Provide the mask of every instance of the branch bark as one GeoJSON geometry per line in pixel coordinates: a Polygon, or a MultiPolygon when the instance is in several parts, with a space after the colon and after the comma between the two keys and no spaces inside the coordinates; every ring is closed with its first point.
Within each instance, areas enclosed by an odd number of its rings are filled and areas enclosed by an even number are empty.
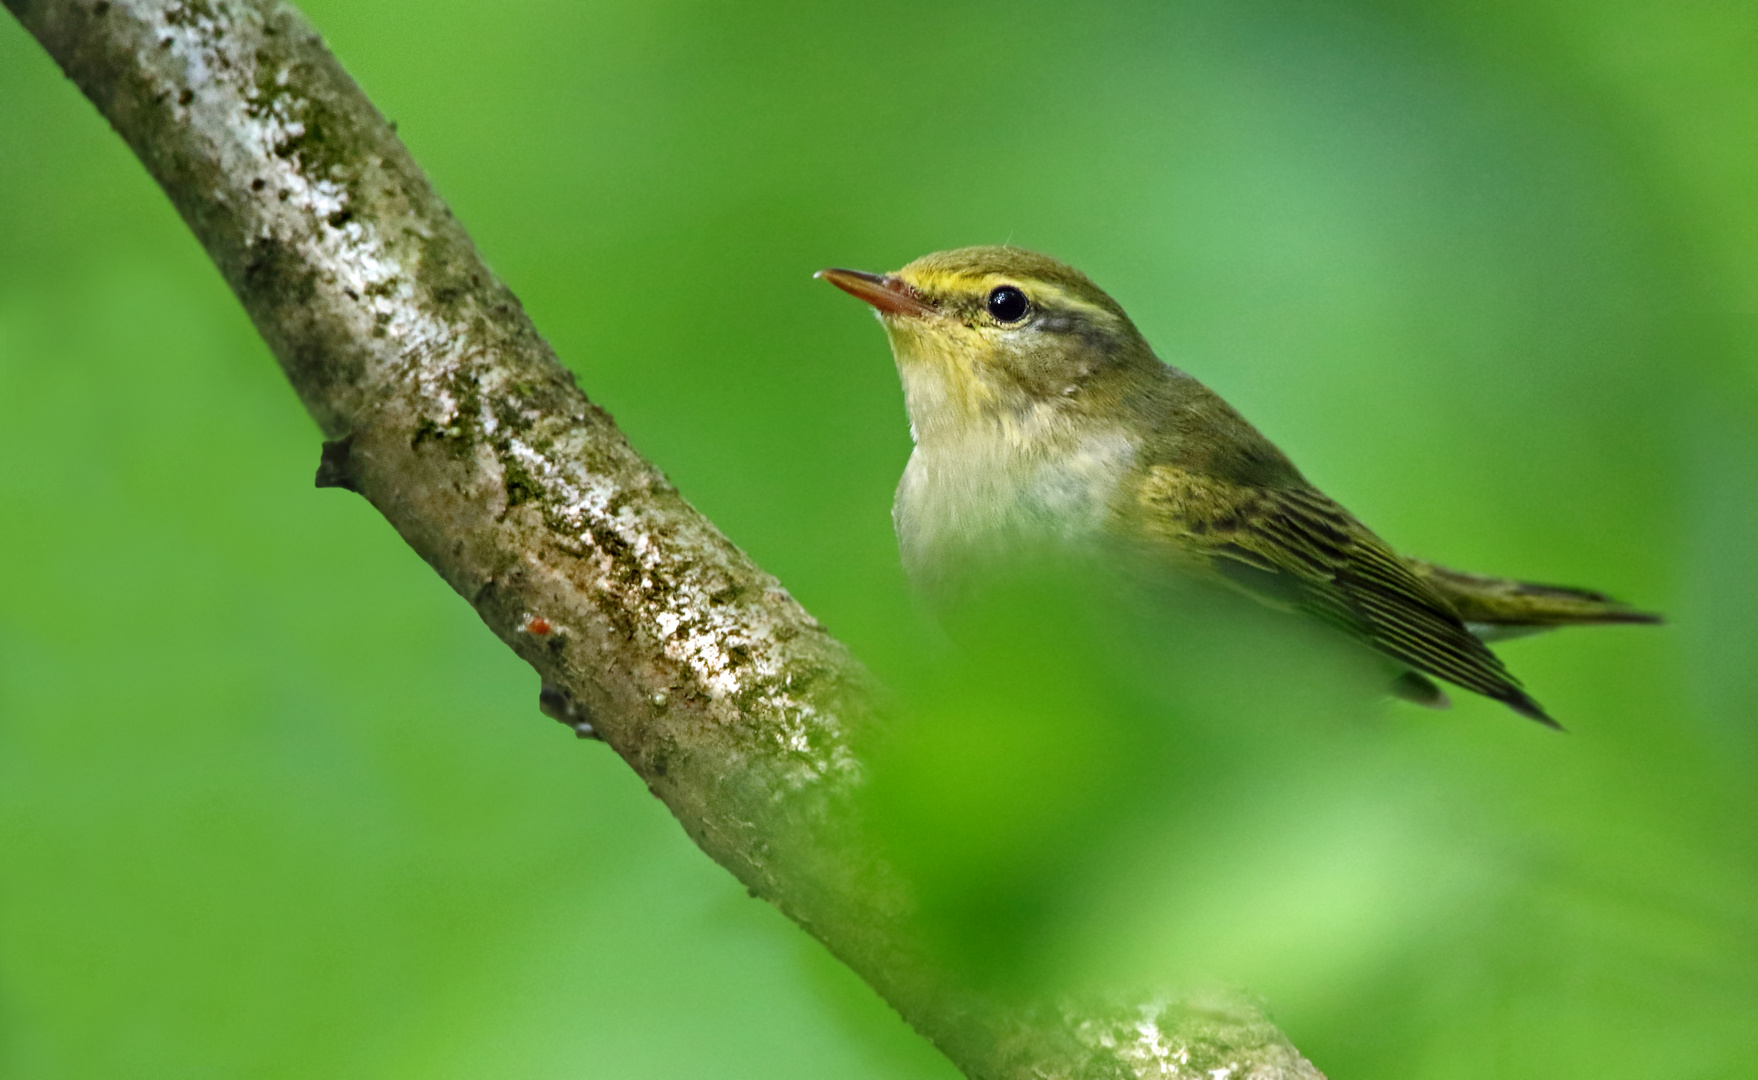
{"type": "Polygon", "coordinates": [[[1320,1076],[1248,1002],[1069,1002],[1029,1006],[1001,1001],[953,983],[909,930],[910,890],[853,827],[849,800],[861,783],[860,736],[879,721],[877,687],[837,641],[692,507],[579,390],[504,284],[494,277],[394,133],[294,8],[267,0],[4,0],[121,135],[170,197],[250,314],[326,438],[318,482],[360,492],[543,680],[550,710],[606,740],[668,806],[702,849],[827,945],[973,1078],[1203,1077],[1312,1078],[1320,1076]]]}

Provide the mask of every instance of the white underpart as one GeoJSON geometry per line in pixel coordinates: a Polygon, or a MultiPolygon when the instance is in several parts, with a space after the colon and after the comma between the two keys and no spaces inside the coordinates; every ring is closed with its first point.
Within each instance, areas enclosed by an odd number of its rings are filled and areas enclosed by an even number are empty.
{"type": "Polygon", "coordinates": [[[1129,471],[1139,453],[1139,441],[1115,427],[1075,430],[1053,405],[1044,405],[947,430],[916,422],[914,429],[932,431],[932,436],[919,440],[906,466],[897,491],[893,515],[905,567],[917,580],[930,576],[944,559],[988,550],[1003,551],[1020,546],[1082,544],[1103,533],[1121,480],[1129,471]]]}

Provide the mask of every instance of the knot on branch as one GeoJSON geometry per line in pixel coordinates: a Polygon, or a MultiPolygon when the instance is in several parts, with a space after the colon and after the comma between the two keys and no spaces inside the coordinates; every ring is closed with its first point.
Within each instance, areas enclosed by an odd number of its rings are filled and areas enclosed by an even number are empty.
{"type": "Polygon", "coordinates": [[[597,739],[602,741],[602,737],[593,726],[590,713],[559,687],[546,682],[541,685],[539,699],[539,709],[543,714],[568,726],[582,739],[597,739]]]}
{"type": "Polygon", "coordinates": [[[352,459],[353,433],[339,439],[326,441],[322,445],[319,464],[315,476],[315,487],[320,488],[339,488],[360,494],[352,459]]]}

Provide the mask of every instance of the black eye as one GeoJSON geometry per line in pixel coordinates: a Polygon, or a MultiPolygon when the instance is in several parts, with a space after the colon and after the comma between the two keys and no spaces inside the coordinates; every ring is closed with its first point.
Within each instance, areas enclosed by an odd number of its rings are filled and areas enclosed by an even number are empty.
{"type": "Polygon", "coordinates": [[[1030,305],[1024,293],[1016,287],[1004,285],[996,288],[988,295],[986,305],[989,315],[997,321],[1003,323],[1014,323],[1024,318],[1029,311],[1030,305]]]}

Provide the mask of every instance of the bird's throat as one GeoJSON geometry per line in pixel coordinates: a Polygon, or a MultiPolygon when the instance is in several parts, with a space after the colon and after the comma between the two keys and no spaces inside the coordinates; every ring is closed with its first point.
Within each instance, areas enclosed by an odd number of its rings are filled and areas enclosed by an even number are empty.
{"type": "Polygon", "coordinates": [[[946,576],[974,566],[992,566],[1022,556],[1041,557],[1047,549],[1088,548],[1102,541],[1109,528],[1118,494],[1138,458],[1139,443],[1123,431],[1110,429],[1075,430],[1059,418],[1029,413],[997,416],[919,438],[898,486],[893,515],[905,569],[918,585],[935,591],[946,576]]]}

